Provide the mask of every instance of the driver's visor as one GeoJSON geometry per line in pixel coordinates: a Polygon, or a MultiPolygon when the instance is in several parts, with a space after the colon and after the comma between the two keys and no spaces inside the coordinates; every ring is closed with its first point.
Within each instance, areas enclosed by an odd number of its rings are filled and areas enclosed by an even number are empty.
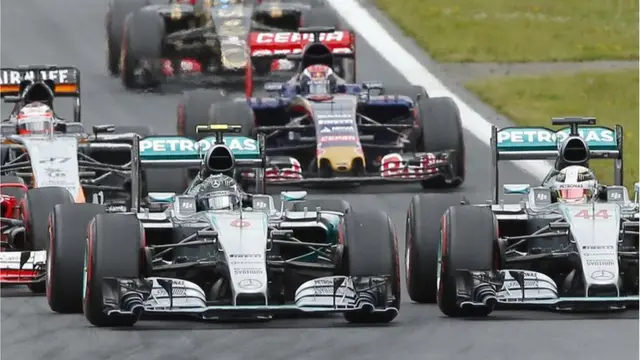
{"type": "Polygon", "coordinates": [[[18,129],[19,133],[48,133],[53,132],[53,123],[51,119],[47,117],[32,117],[24,119],[18,119],[18,129]]]}
{"type": "Polygon", "coordinates": [[[230,195],[217,195],[211,196],[207,199],[208,203],[208,210],[218,210],[233,209],[234,205],[238,203],[238,198],[234,195],[230,195]]]}
{"type": "Polygon", "coordinates": [[[575,188],[573,189],[563,189],[559,190],[559,194],[561,199],[566,200],[576,200],[585,198],[587,195],[587,189],[575,188]]]}

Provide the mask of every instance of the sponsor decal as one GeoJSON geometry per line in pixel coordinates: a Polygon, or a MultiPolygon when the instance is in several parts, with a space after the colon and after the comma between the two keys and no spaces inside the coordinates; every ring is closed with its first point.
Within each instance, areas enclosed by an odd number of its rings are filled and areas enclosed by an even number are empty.
{"type": "Polygon", "coordinates": [[[112,213],[127,212],[127,207],[124,205],[107,205],[105,211],[108,213],[112,213]]]}
{"type": "Polygon", "coordinates": [[[236,258],[234,259],[245,258],[251,258],[253,259],[258,258],[262,258],[262,255],[260,254],[229,254],[230,258],[236,258]]]}
{"type": "Polygon", "coordinates": [[[329,129],[334,132],[355,132],[355,128],[352,126],[334,126],[329,129]]]}
{"type": "Polygon", "coordinates": [[[251,224],[249,222],[239,219],[232,221],[230,224],[231,227],[242,228],[246,228],[251,226],[251,224]]]}
{"type": "Polygon", "coordinates": [[[39,160],[40,165],[41,164],[45,164],[49,163],[50,164],[62,164],[67,162],[72,159],[69,157],[60,158],[58,157],[50,157],[52,158],[47,158],[39,160]]]}
{"type": "MultiPolygon", "coordinates": [[[[159,152],[191,152],[198,151],[205,152],[211,147],[215,140],[215,138],[211,137],[196,142],[186,138],[165,138],[145,139],[140,141],[140,153],[159,152]]],[[[238,137],[225,137],[224,140],[225,144],[233,151],[257,151],[258,148],[256,140],[250,138],[238,137]]]]}
{"type": "Polygon", "coordinates": [[[234,268],[233,270],[235,275],[260,275],[264,274],[264,272],[262,268],[234,268]]]}
{"type": "Polygon", "coordinates": [[[615,261],[613,260],[586,260],[586,265],[589,266],[613,266],[615,265],[615,261]]]}
{"type": "MultiPolygon", "coordinates": [[[[258,33],[255,42],[262,45],[271,44],[284,44],[306,42],[313,40],[314,35],[307,33],[303,34],[295,32],[278,32],[274,33],[258,33]]],[[[337,31],[332,33],[320,33],[320,41],[325,42],[342,42],[345,38],[345,32],[341,31],[337,31]]]]}
{"type": "Polygon", "coordinates": [[[603,281],[610,280],[614,279],[615,275],[612,272],[604,270],[597,270],[590,274],[591,279],[599,281],[603,281]]]}
{"type": "MultiPolygon", "coordinates": [[[[509,130],[499,131],[497,140],[498,144],[505,144],[548,143],[552,143],[561,142],[568,137],[568,130],[563,130],[556,133],[543,129],[513,129],[509,130]]],[[[598,128],[588,129],[590,128],[579,129],[580,136],[588,142],[615,142],[615,137],[614,132],[608,129],[598,128]]]]}
{"type": "MultiPolygon", "coordinates": [[[[299,48],[293,49],[278,49],[274,50],[266,49],[255,50],[251,52],[251,55],[255,57],[266,56],[277,55],[298,54],[302,53],[303,49],[299,48]]],[[[349,54],[353,51],[349,48],[340,47],[338,48],[333,48],[331,53],[342,54],[349,54]]]]}
{"type": "Polygon", "coordinates": [[[249,290],[253,290],[258,289],[262,287],[262,283],[259,281],[255,279],[246,279],[239,282],[238,285],[239,288],[249,290]]]}
{"type": "Polygon", "coordinates": [[[323,136],[320,138],[320,142],[329,142],[348,141],[357,141],[356,137],[352,135],[341,135],[339,136],[323,136]]]}
{"type": "MultiPolygon", "coordinates": [[[[163,297],[168,296],[168,295],[167,291],[163,288],[157,288],[152,291],[152,296],[157,297],[163,297]]],[[[185,288],[177,287],[179,288],[173,287],[172,290],[172,295],[175,296],[186,296],[187,289],[185,288]]]]}
{"type": "MultiPolygon", "coordinates": [[[[0,85],[18,85],[23,80],[33,80],[36,75],[36,71],[29,71],[23,72],[12,70],[7,71],[2,71],[0,75],[0,85]]],[[[69,69],[60,69],[58,70],[48,70],[50,71],[43,70],[39,71],[41,76],[43,80],[52,80],[56,83],[66,83],[70,80],[69,77],[69,69]]]]}
{"type": "Polygon", "coordinates": [[[53,178],[61,178],[66,176],[64,172],[60,169],[52,168],[46,168],[45,171],[46,172],[48,177],[53,178]]]}
{"type": "Polygon", "coordinates": [[[354,117],[350,114],[318,114],[317,113],[316,118],[321,121],[322,124],[335,124],[350,124],[353,122],[351,121],[339,120],[342,119],[351,119],[354,117]],[[338,121],[334,123],[333,121],[338,121]]]}
{"type": "Polygon", "coordinates": [[[181,211],[182,210],[189,211],[195,210],[195,201],[181,200],[179,202],[181,211]]]}

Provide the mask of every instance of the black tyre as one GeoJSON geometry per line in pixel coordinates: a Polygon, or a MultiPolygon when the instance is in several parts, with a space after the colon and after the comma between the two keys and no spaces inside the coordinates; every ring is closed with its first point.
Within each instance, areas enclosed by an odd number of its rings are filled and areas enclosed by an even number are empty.
{"type": "Polygon", "coordinates": [[[424,188],[443,187],[448,188],[460,186],[464,182],[465,176],[465,147],[461,119],[459,110],[453,99],[446,97],[439,97],[435,98],[421,98],[418,103],[418,114],[422,129],[422,138],[418,145],[418,150],[428,152],[439,152],[449,150],[455,150],[452,157],[453,171],[452,178],[447,179],[439,178],[423,181],[421,186],[424,188]]]}
{"type": "MultiPolygon", "coordinates": [[[[391,295],[395,298],[391,306],[400,309],[401,293],[400,274],[396,232],[390,219],[385,212],[373,210],[375,211],[357,212],[353,211],[349,213],[345,219],[346,223],[346,251],[348,271],[348,276],[377,276],[386,275],[390,277],[392,286],[391,295]]],[[[397,310],[378,313],[360,312],[345,312],[345,319],[351,323],[389,323],[398,315],[397,310]]]]}
{"type": "MultiPolygon", "coordinates": [[[[19,204],[25,193],[23,188],[19,187],[1,187],[0,191],[2,194],[14,197],[19,204]]],[[[20,177],[16,176],[2,176],[0,179],[0,183],[5,184],[25,184],[24,180],[20,177]]]]}
{"type": "MultiPolygon", "coordinates": [[[[43,250],[48,250],[49,240],[49,216],[55,205],[62,204],[71,204],[74,202],[72,196],[66,189],[57,187],[45,187],[41,188],[29,189],[24,196],[22,204],[22,216],[25,222],[26,236],[26,250],[36,251],[43,250]]],[[[45,283],[28,284],[28,288],[35,293],[43,293],[47,290],[45,283]]]]}
{"type": "Polygon", "coordinates": [[[440,241],[440,222],[443,215],[449,207],[460,204],[460,198],[453,194],[423,194],[414,196],[409,206],[406,219],[405,244],[405,279],[409,297],[414,301],[420,303],[437,303],[437,276],[438,258],[437,254],[440,241]]]}
{"type": "Polygon", "coordinates": [[[150,4],[149,0],[110,0],[109,7],[105,20],[107,43],[107,66],[109,73],[113,76],[119,75],[120,71],[119,67],[123,34],[124,23],[127,15],[144,7],[150,4]]]}
{"type": "Polygon", "coordinates": [[[99,214],[91,221],[89,225],[85,258],[85,269],[83,277],[84,290],[83,303],[83,308],[85,316],[92,325],[100,327],[123,326],[131,326],[138,321],[138,315],[117,315],[107,316],[103,310],[104,306],[103,297],[103,279],[108,277],[119,278],[140,278],[142,266],[143,229],[139,221],[134,215],[112,214],[99,214]]]}
{"type": "Polygon", "coordinates": [[[449,208],[443,217],[441,228],[441,241],[439,247],[438,284],[438,305],[443,314],[451,317],[482,316],[488,315],[494,308],[486,307],[460,308],[457,303],[458,287],[456,269],[464,270],[491,271],[496,270],[497,256],[497,231],[495,218],[490,208],[460,205],[449,208]]]}
{"type": "Polygon", "coordinates": [[[103,205],[84,203],[86,204],[66,204],[54,206],[49,220],[50,232],[47,265],[47,286],[46,290],[47,298],[51,310],[60,313],[82,313],[83,281],[82,277],[88,224],[98,214],[104,213],[105,209],[103,205]]]}
{"type": "Polygon", "coordinates": [[[146,11],[143,9],[134,12],[128,15],[125,21],[123,38],[121,50],[120,73],[122,83],[125,88],[132,89],[141,87],[150,88],[160,85],[159,78],[160,74],[157,71],[158,66],[154,66],[155,62],[160,60],[162,56],[162,50],[163,40],[165,33],[165,23],[161,16],[154,11],[146,11]],[[134,72],[142,59],[146,59],[151,60],[152,65],[150,71],[140,84],[134,72]]]}
{"type": "Polygon", "coordinates": [[[314,211],[320,206],[321,210],[330,211],[340,212],[344,214],[349,213],[352,209],[351,205],[347,201],[339,199],[312,199],[310,200],[306,200],[302,202],[297,202],[293,203],[292,210],[295,211],[304,211],[304,208],[307,208],[307,211],[314,211]]]}

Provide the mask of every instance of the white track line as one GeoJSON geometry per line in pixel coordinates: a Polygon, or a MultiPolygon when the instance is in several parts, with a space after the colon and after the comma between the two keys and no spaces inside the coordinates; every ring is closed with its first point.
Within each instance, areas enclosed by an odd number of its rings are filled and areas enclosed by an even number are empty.
{"type": "MultiPolygon", "coordinates": [[[[401,74],[410,83],[423,86],[431,97],[451,97],[459,107],[461,114],[463,127],[476,137],[484,144],[489,146],[491,123],[484,118],[450,90],[423,65],[397,42],[392,37],[376,19],[355,0],[326,0],[350,26],[355,31],[371,45],[379,54],[384,59],[401,74]]],[[[527,173],[542,179],[549,171],[550,163],[543,161],[526,161],[513,163],[527,173]]],[[[489,159],[486,166],[491,166],[489,159]]],[[[360,59],[361,62],[367,59],[360,59]]]]}

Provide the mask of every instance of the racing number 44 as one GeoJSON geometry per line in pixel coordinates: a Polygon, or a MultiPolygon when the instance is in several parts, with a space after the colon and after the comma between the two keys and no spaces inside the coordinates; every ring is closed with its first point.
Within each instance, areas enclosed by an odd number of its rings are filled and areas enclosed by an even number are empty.
{"type": "Polygon", "coordinates": [[[611,217],[606,209],[603,209],[598,211],[594,214],[588,210],[582,210],[576,213],[575,213],[574,217],[578,218],[587,219],[608,219],[611,217]]]}

